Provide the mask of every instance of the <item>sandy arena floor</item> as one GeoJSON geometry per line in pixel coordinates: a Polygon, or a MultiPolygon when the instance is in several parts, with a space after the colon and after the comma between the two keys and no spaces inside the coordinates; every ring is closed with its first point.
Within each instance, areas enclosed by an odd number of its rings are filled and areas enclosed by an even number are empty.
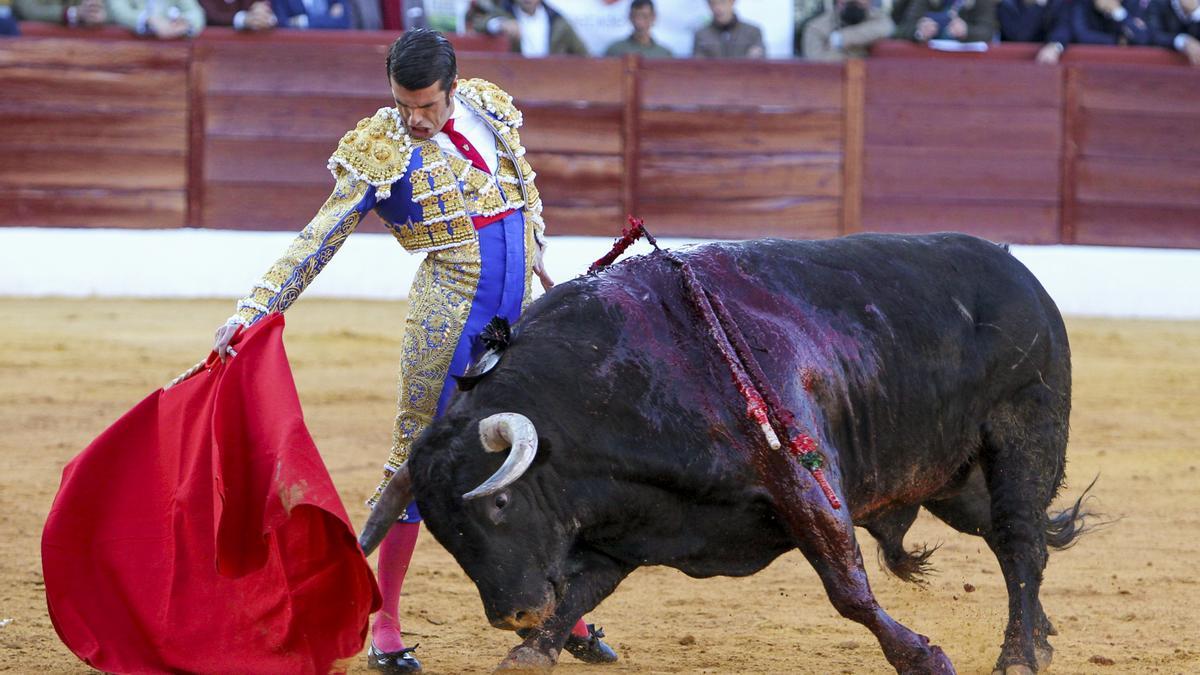
{"type": "MultiPolygon", "coordinates": [[[[1052,554],[1041,597],[1060,634],[1055,639],[1054,673],[1200,673],[1200,579],[1200,428],[1200,324],[1071,320],[1069,324],[1075,360],[1075,403],[1066,495],[1074,495],[1099,473],[1093,506],[1121,521],[1082,540],[1074,549],[1052,554]]],[[[212,329],[228,315],[233,302],[113,301],[0,299],[0,315],[5,317],[0,358],[0,615],[0,653],[0,669],[23,673],[87,672],[59,641],[47,617],[39,558],[40,533],[64,464],[119,415],[207,352],[212,329]]],[[[694,580],[670,569],[640,569],[589,617],[604,627],[623,660],[613,667],[586,667],[565,656],[558,672],[659,673],[873,673],[890,671],[870,633],[836,614],[803,557],[793,552],[752,578],[694,580]]],[[[288,346],[309,426],[356,525],[365,518],[361,500],[373,486],[388,445],[403,304],[305,300],[289,313],[288,346]]],[[[874,544],[861,532],[874,589],[889,613],[942,646],[962,673],[988,673],[998,652],[1007,607],[997,563],[984,544],[923,515],[906,543],[942,543],[933,560],[938,572],[927,589],[907,585],[884,574],[875,562],[874,544]]],[[[424,533],[405,590],[404,623],[429,673],[487,672],[504,656],[514,637],[486,626],[476,591],[446,552],[424,533]]],[[[367,672],[360,657],[350,672],[367,672]]]]}

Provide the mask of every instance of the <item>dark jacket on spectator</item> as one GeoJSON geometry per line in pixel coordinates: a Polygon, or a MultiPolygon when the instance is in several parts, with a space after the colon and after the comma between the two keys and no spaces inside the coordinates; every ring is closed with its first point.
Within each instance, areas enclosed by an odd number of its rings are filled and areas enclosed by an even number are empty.
{"type": "Polygon", "coordinates": [[[958,15],[967,25],[966,36],[960,39],[965,42],[990,42],[997,31],[997,0],[966,0],[960,3],[955,0],[911,0],[908,5],[904,19],[897,29],[897,37],[913,41],[918,21],[927,15],[947,12],[958,3],[958,15]]]}
{"type": "Polygon", "coordinates": [[[255,0],[197,0],[205,13],[208,25],[232,26],[237,12],[248,11],[255,0]]]}
{"type": "Polygon", "coordinates": [[[351,13],[349,7],[341,0],[309,0],[306,4],[305,0],[271,0],[280,27],[304,29],[349,29],[351,25],[351,13]]]}
{"type": "Polygon", "coordinates": [[[752,24],[741,21],[736,15],[728,26],[719,27],[711,23],[697,31],[694,38],[693,56],[699,58],[745,58],[752,49],[757,47],[760,54],[765,54],[765,48],[760,28],[752,24]]]}
{"type": "Polygon", "coordinates": [[[1074,42],[1086,44],[1102,44],[1113,45],[1118,44],[1147,45],[1151,41],[1146,21],[1150,0],[1122,0],[1122,6],[1128,14],[1120,22],[1100,13],[1089,0],[1074,0],[1071,4],[1069,11],[1071,18],[1071,30],[1074,42]]]}
{"type": "Polygon", "coordinates": [[[10,0],[0,0],[0,35],[19,35],[19,29],[10,0]]]}
{"type": "Polygon", "coordinates": [[[1071,39],[1070,19],[1066,0],[1050,0],[1040,3],[1035,0],[1001,0],[997,10],[1001,40],[1008,42],[1030,42],[1045,43],[1056,42],[1066,46],[1071,39]]]}
{"type": "MultiPolygon", "coordinates": [[[[566,18],[543,1],[542,6],[549,16],[550,27],[549,36],[549,54],[566,54],[584,56],[590,55],[586,47],[566,18]]],[[[485,34],[495,34],[487,28],[489,21],[494,18],[515,19],[517,8],[513,0],[473,0],[466,16],[466,22],[477,32],[485,34]]],[[[521,44],[519,39],[513,39],[510,45],[511,51],[521,53],[521,44]]]]}
{"type": "Polygon", "coordinates": [[[1189,35],[1194,38],[1200,39],[1200,22],[1193,17],[1185,16],[1183,10],[1176,0],[1157,0],[1150,6],[1148,22],[1151,44],[1177,50],[1176,39],[1182,35],[1189,35]]]}

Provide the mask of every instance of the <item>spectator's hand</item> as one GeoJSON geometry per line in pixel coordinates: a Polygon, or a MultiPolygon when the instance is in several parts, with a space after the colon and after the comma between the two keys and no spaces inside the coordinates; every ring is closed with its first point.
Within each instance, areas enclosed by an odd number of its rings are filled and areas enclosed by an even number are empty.
{"type": "Polygon", "coordinates": [[[1188,35],[1185,41],[1183,51],[1192,66],[1200,66],[1200,40],[1192,36],[1188,35]]]}
{"type": "Polygon", "coordinates": [[[102,25],[108,21],[107,11],[104,0],[83,0],[78,7],[77,14],[78,20],[80,24],[89,26],[102,25]]]}
{"type": "Polygon", "coordinates": [[[1042,46],[1036,54],[1035,61],[1040,64],[1051,65],[1059,63],[1063,51],[1061,45],[1052,42],[1042,46]]]}
{"type": "Polygon", "coordinates": [[[154,16],[147,19],[147,26],[151,34],[160,39],[177,39],[183,37],[188,34],[190,27],[186,20],[180,19],[168,19],[164,17],[154,16]]]}
{"type": "Polygon", "coordinates": [[[241,325],[234,323],[227,323],[220,326],[217,330],[215,336],[213,349],[217,354],[222,363],[226,362],[226,359],[236,355],[236,351],[231,348],[229,344],[241,325]]]}
{"type": "Polygon", "coordinates": [[[277,19],[269,3],[260,0],[257,2],[253,3],[247,12],[245,20],[245,25],[249,30],[258,31],[268,30],[277,26],[277,19]]]}
{"type": "Polygon", "coordinates": [[[967,26],[966,22],[955,15],[951,20],[947,26],[947,32],[949,36],[960,41],[967,36],[967,26]]]}
{"type": "Polygon", "coordinates": [[[1122,6],[1120,0],[1094,0],[1094,6],[1096,10],[1106,16],[1110,16],[1122,6]]]}
{"type": "Polygon", "coordinates": [[[544,269],[544,254],[545,246],[538,243],[533,262],[533,272],[537,275],[542,286],[545,291],[549,291],[556,284],[544,269]]]}
{"type": "Polygon", "coordinates": [[[518,23],[515,19],[502,19],[499,32],[511,40],[519,40],[521,35],[520,27],[518,23]]]}
{"type": "Polygon", "coordinates": [[[748,49],[746,54],[746,58],[765,58],[765,51],[762,47],[758,45],[754,45],[748,49]]]}
{"type": "Polygon", "coordinates": [[[927,17],[923,17],[917,22],[914,36],[918,42],[925,42],[933,38],[938,33],[938,25],[936,21],[927,17]]]}

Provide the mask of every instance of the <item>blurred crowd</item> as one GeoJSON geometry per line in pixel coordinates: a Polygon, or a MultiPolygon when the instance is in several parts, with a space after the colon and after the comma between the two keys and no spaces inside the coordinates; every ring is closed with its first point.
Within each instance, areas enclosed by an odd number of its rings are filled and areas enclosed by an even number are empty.
{"type": "MultiPolygon", "coordinates": [[[[984,49],[992,42],[1038,43],[1037,62],[1056,64],[1070,44],[1153,45],[1180,52],[1193,65],[1200,65],[1200,0],[795,0],[794,56],[825,61],[866,56],[873,43],[885,39],[909,40],[940,49],[984,49]]],[[[427,24],[424,0],[0,0],[0,34],[16,34],[20,21],[48,22],[82,28],[114,23],[142,36],[161,39],[179,39],[197,35],[209,24],[251,32],[316,29],[397,31],[427,24]]],[[[590,55],[587,46],[569,20],[546,0],[471,0],[462,25],[466,31],[507,38],[513,50],[531,58],[553,54],[590,55]]],[[[697,58],[760,58],[766,56],[761,27],[739,18],[735,0],[695,0],[697,16],[707,14],[712,18],[695,33],[690,56],[697,58]]],[[[652,37],[658,14],[653,0],[633,0],[629,5],[629,36],[609,44],[598,57],[636,53],[653,59],[677,56],[652,37]]]]}

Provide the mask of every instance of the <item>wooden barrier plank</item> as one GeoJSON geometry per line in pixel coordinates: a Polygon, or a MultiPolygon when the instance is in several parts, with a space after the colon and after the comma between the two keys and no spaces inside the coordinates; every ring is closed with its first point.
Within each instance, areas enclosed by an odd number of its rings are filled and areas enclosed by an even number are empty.
{"type": "Polygon", "coordinates": [[[839,235],[840,200],[833,198],[779,198],[697,202],[693,200],[651,199],[643,197],[636,215],[644,219],[648,228],[657,236],[680,236],[734,239],[773,236],[795,238],[825,238],[839,235]]]}
{"type": "Polygon", "coordinates": [[[267,191],[275,183],[310,184],[323,185],[332,190],[334,181],[326,165],[333,148],[328,142],[275,139],[231,139],[210,137],[204,147],[204,175],[207,181],[240,182],[257,185],[267,191]]]}
{"type": "Polygon", "coordinates": [[[122,112],[136,113],[150,111],[186,113],[187,107],[186,77],[183,70],[148,70],[132,72],[113,72],[81,68],[75,69],[49,69],[15,66],[0,68],[0,91],[4,92],[0,104],[7,110],[50,111],[54,110],[109,113],[122,112]]]}
{"type": "Polygon", "coordinates": [[[877,103],[866,105],[866,144],[870,147],[899,147],[946,148],[965,153],[969,152],[1016,151],[1037,154],[1057,155],[1060,151],[1062,127],[1061,109],[1045,107],[1031,108],[929,105],[909,103],[877,103]]]}
{"type": "Polygon", "coordinates": [[[539,151],[561,153],[610,154],[615,156],[621,154],[622,107],[608,104],[591,105],[585,108],[568,107],[563,105],[535,103],[522,107],[524,124],[519,130],[522,143],[530,152],[539,151]]]}
{"type": "Polygon", "coordinates": [[[1100,65],[1082,64],[1078,67],[1080,80],[1080,102],[1083,108],[1090,110],[1119,110],[1143,113],[1173,113],[1193,115],[1200,109],[1200,89],[1197,85],[1196,73],[1192,69],[1165,66],[1100,65]]]}
{"type": "Polygon", "coordinates": [[[4,151],[5,161],[0,164],[0,185],[14,187],[140,189],[186,189],[186,159],[183,153],[128,153],[105,149],[78,148],[68,152],[47,152],[41,149],[9,148],[4,151]]]}
{"type": "Polygon", "coordinates": [[[568,206],[593,206],[621,208],[621,190],[622,182],[621,159],[618,155],[592,155],[531,152],[527,157],[537,174],[536,183],[545,205],[568,206]]]}
{"type": "Polygon", "coordinates": [[[310,94],[317,92],[332,96],[388,96],[388,86],[385,70],[386,46],[332,44],[314,50],[311,45],[253,41],[195,45],[193,57],[202,60],[208,72],[207,93],[245,93],[310,94]]]}
{"type": "Polygon", "coordinates": [[[872,199],[916,197],[935,198],[943,202],[956,204],[980,200],[1058,203],[1060,165],[1058,156],[999,153],[972,154],[965,149],[959,152],[934,148],[884,148],[868,146],[865,151],[864,196],[872,199]]]}
{"type": "MultiPolygon", "coordinates": [[[[309,184],[280,184],[267,186],[211,181],[206,184],[203,209],[203,227],[245,230],[279,230],[299,232],[313,217],[332,192],[333,183],[331,178],[325,185],[309,184]]],[[[359,227],[365,231],[383,231],[383,226],[372,213],[359,227]]]]}
{"type": "Polygon", "coordinates": [[[1076,243],[1096,245],[1139,246],[1181,248],[1200,248],[1200,208],[1174,207],[1156,207],[1144,205],[1078,204],[1077,209],[1076,231],[1076,243]]]}
{"type": "Polygon", "coordinates": [[[14,131],[0,136],[0,147],[19,146],[44,149],[48,152],[73,152],[80,148],[159,152],[186,152],[188,147],[187,117],[179,112],[165,111],[133,111],[118,113],[110,111],[82,111],[10,109],[8,105],[0,105],[0,129],[14,131]]]}
{"type": "Polygon", "coordinates": [[[393,105],[385,90],[377,96],[331,96],[318,92],[308,94],[286,95],[246,93],[211,93],[205,97],[206,113],[206,136],[213,137],[289,138],[326,142],[331,153],[344,133],[354,127],[360,119],[374,115],[379,108],[393,105]]]}
{"type": "Polygon", "coordinates": [[[566,102],[620,105],[622,101],[622,63],[620,59],[597,59],[563,56],[527,59],[515,54],[495,54],[463,53],[457,58],[461,77],[486,79],[496,84],[512,95],[519,108],[537,103],[566,102]]]}
{"type": "Polygon", "coordinates": [[[642,153],[715,153],[738,154],[749,152],[764,153],[828,152],[841,153],[843,139],[843,123],[841,111],[813,110],[782,112],[763,111],[753,115],[753,125],[710,111],[648,110],[641,111],[638,133],[642,153]]]}
{"type": "Polygon", "coordinates": [[[186,195],[183,190],[154,190],[150,189],[116,190],[67,188],[58,189],[23,188],[0,184],[0,226],[80,227],[134,228],[143,229],[180,227],[184,225],[186,195]]]}
{"type": "Polygon", "coordinates": [[[863,162],[865,143],[865,64],[862,59],[855,58],[847,61],[844,73],[845,84],[844,89],[844,135],[842,165],[843,178],[840,234],[847,234],[860,230],[862,221],[863,177],[863,162]]]}
{"type": "MultiPolygon", "coordinates": [[[[693,60],[649,59],[643,61],[640,71],[644,107],[648,109],[679,107],[688,109],[716,107],[725,112],[763,108],[798,110],[841,110],[843,103],[842,65],[838,64],[821,64],[792,61],[693,60]]],[[[729,125],[746,124],[747,117],[732,114],[726,121],[729,125]]]]}
{"type": "Polygon", "coordinates": [[[961,231],[1000,242],[1028,244],[1057,244],[1059,235],[1058,210],[1055,204],[1029,204],[1005,202],[979,203],[956,203],[951,205],[935,200],[926,201],[866,198],[863,207],[863,231],[909,233],[924,233],[946,231],[961,231]]]}
{"type": "MultiPolygon", "coordinates": [[[[116,72],[155,70],[178,71],[186,70],[190,55],[188,44],[121,40],[91,39],[86,40],[42,38],[36,39],[6,40],[0,52],[0,72],[11,67],[35,68],[51,70],[70,70],[116,72]]],[[[79,34],[86,31],[74,30],[79,34]]]]}
{"type": "Polygon", "coordinates": [[[1061,74],[1059,70],[1032,63],[1017,63],[947,60],[924,60],[917,62],[898,60],[870,60],[866,62],[866,103],[869,108],[876,105],[962,106],[977,107],[1059,108],[1061,104],[1061,74]]]}
{"type": "Polygon", "coordinates": [[[842,189],[841,162],[837,155],[761,155],[715,156],[680,154],[642,156],[638,183],[642,200],[670,197],[708,202],[735,199],[814,196],[839,197],[842,189]]]}
{"type": "Polygon", "coordinates": [[[1095,157],[1121,157],[1155,159],[1160,161],[1193,159],[1200,156],[1200,134],[1193,130],[1200,130],[1200,108],[1187,113],[1161,113],[1141,111],[1090,109],[1079,114],[1080,136],[1080,153],[1095,157]]]}
{"type": "Polygon", "coordinates": [[[1109,158],[1100,158],[1084,156],[1077,161],[1076,201],[1081,204],[1107,204],[1144,205],[1149,208],[1172,207],[1200,207],[1200,155],[1189,161],[1179,159],[1164,163],[1161,159],[1109,158]]]}
{"type": "Polygon", "coordinates": [[[552,236],[619,236],[622,226],[627,225],[624,211],[619,202],[611,205],[556,205],[546,204],[543,214],[548,234],[552,236]]]}

